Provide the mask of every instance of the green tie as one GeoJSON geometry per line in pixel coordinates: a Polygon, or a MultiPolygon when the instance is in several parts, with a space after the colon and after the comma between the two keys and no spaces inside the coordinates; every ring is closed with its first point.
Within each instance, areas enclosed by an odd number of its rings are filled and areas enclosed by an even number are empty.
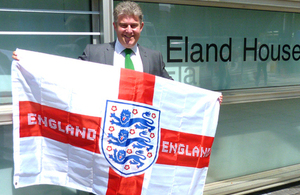
{"type": "Polygon", "coordinates": [[[125,54],[125,68],[128,69],[134,70],[134,66],[132,61],[130,57],[130,56],[132,52],[132,50],[127,48],[127,49],[124,50],[125,54]]]}

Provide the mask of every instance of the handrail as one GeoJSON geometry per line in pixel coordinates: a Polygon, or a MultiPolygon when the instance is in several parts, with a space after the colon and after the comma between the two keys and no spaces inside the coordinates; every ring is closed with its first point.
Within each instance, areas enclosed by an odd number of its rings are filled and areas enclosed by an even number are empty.
{"type": "Polygon", "coordinates": [[[266,101],[277,100],[286,99],[299,98],[300,96],[300,85],[294,85],[296,86],[291,86],[271,87],[259,88],[245,89],[241,89],[222,91],[223,97],[223,103],[221,104],[233,104],[242,103],[257,102],[266,101]]]}
{"type": "Polygon", "coordinates": [[[0,35],[101,35],[101,32],[45,32],[29,31],[0,31],[0,35]]]}
{"type": "Polygon", "coordinates": [[[0,8],[0,12],[12,12],[29,13],[45,13],[62,14],[77,14],[94,15],[100,15],[100,12],[96,11],[87,11],[69,10],[55,10],[37,9],[18,9],[4,8],[0,8]]]}
{"type": "Polygon", "coordinates": [[[297,165],[293,165],[280,168],[248,175],[234,178],[226,180],[210,183],[205,185],[204,190],[204,195],[216,195],[214,194],[223,195],[228,195],[226,194],[235,195],[239,195],[251,193],[271,188],[276,187],[295,182],[300,181],[300,176],[299,178],[300,170],[300,164],[295,164],[297,165]]]}
{"type": "Polygon", "coordinates": [[[5,125],[12,124],[12,105],[4,105],[0,106],[0,125],[5,125]]]}

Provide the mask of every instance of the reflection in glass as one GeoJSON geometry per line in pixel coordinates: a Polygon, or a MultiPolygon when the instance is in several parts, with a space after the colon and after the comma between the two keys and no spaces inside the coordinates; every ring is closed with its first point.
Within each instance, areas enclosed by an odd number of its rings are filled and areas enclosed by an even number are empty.
{"type": "Polygon", "coordinates": [[[162,52],[167,69],[175,80],[204,88],[215,90],[221,90],[277,86],[296,85],[300,84],[300,69],[298,65],[300,48],[298,44],[300,39],[300,14],[280,12],[223,8],[166,4],[144,3],[139,3],[143,10],[147,26],[152,26],[149,31],[146,27],[141,34],[140,43],[147,47],[156,49],[162,52]],[[174,38],[168,46],[168,37],[174,38]],[[230,60],[226,61],[226,57],[230,52],[230,60]],[[229,48],[225,47],[221,47],[227,44],[231,46],[229,48]],[[168,56],[171,56],[171,61],[168,60],[168,56]],[[172,47],[174,50],[167,50],[172,47]],[[266,49],[267,53],[263,54],[266,49]],[[230,38],[232,41],[230,45],[230,38]]]}
{"type": "Polygon", "coordinates": [[[81,55],[86,45],[91,43],[91,35],[82,35],[81,32],[90,32],[91,26],[90,15],[80,14],[81,15],[69,14],[56,14],[34,13],[4,12],[0,12],[0,18],[8,18],[5,20],[0,20],[1,31],[7,31],[11,32],[11,35],[0,35],[0,44],[1,42],[0,51],[0,105],[12,103],[11,92],[11,72],[12,53],[17,48],[35,51],[73,58],[76,58],[81,55]],[[49,32],[49,35],[14,35],[13,33],[18,31],[41,32],[49,32]],[[78,34],[55,35],[51,35],[51,32],[74,33],[78,34]]]}

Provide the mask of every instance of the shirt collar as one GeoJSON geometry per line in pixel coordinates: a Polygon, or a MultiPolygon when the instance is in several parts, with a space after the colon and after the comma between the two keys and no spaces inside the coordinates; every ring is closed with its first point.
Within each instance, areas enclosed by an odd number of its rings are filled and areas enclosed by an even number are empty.
{"type": "MultiPolygon", "coordinates": [[[[115,46],[115,51],[119,54],[125,49],[126,49],[119,41],[117,38],[115,46]]],[[[137,44],[136,44],[131,48],[135,55],[137,52],[137,44]]]]}

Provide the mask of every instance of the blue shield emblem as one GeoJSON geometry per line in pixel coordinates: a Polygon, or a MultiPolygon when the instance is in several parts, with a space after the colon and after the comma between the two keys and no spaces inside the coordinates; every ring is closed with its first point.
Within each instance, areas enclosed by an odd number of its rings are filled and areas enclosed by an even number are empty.
{"type": "Polygon", "coordinates": [[[160,133],[160,129],[159,125],[160,119],[160,110],[155,109],[150,106],[128,103],[124,102],[107,100],[104,120],[102,132],[102,136],[101,149],[106,159],[109,163],[120,175],[127,176],[141,174],[151,166],[156,161],[159,149],[160,133]]]}

